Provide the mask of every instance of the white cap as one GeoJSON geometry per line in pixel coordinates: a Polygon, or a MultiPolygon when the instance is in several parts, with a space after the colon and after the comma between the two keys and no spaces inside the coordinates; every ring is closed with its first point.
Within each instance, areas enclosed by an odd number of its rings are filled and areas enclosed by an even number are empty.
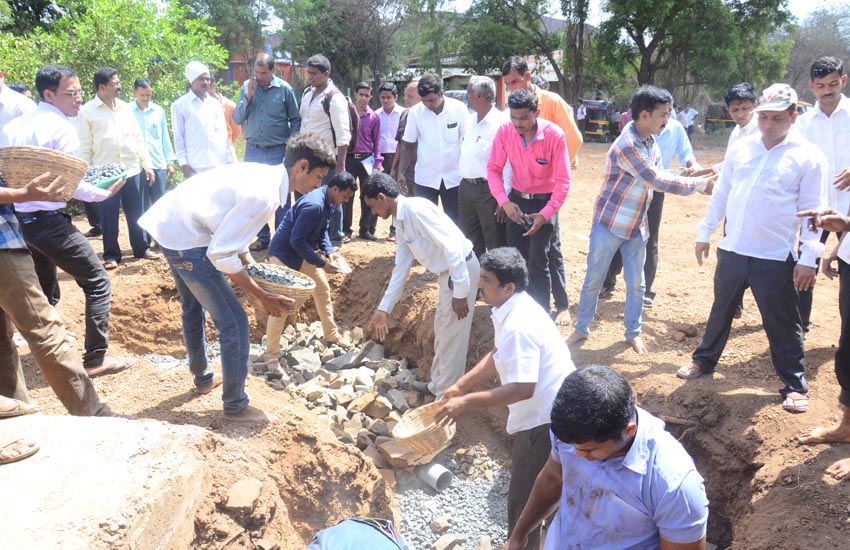
{"type": "Polygon", "coordinates": [[[755,112],[766,111],[783,111],[788,109],[792,106],[796,106],[798,97],[796,92],[790,85],[782,83],[777,83],[763,90],[758,106],[754,110],[755,112]]]}
{"type": "Polygon", "coordinates": [[[200,62],[196,61],[190,61],[186,66],[185,71],[185,75],[189,82],[191,83],[196,79],[204,74],[210,74],[210,72],[206,65],[200,62]]]}

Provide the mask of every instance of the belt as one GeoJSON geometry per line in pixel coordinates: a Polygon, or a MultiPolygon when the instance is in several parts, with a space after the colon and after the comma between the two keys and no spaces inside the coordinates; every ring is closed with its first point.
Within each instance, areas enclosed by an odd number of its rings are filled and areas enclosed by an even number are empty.
{"type": "Polygon", "coordinates": [[[16,215],[21,224],[26,224],[32,223],[40,219],[65,214],[60,210],[53,210],[51,211],[43,211],[21,212],[16,212],[16,215]]]}
{"type": "Polygon", "coordinates": [[[267,151],[284,147],[285,148],[287,143],[275,145],[268,145],[266,146],[250,143],[247,145],[249,145],[254,148],[267,151]]]}
{"type": "Polygon", "coordinates": [[[372,156],[372,153],[348,153],[348,155],[353,157],[356,160],[362,160],[372,156]]]}
{"type": "Polygon", "coordinates": [[[465,181],[472,185],[483,184],[488,184],[487,179],[482,177],[480,178],[462,178],[462,181],[465,181]]]}
{"type": "Polygon", "coordinates": [[[550,193],[539,194],[520,192],[521,191],[512,190],[510,195],[520,198],[528,200],[547,200],[547,201],[551,198],[552,194],[550,193]]]}
{"type": "Polygon", "coordinates": [[[465,261],[470,261],[474,256],[474,250],[473,250],[465,257],[465,261]]]}

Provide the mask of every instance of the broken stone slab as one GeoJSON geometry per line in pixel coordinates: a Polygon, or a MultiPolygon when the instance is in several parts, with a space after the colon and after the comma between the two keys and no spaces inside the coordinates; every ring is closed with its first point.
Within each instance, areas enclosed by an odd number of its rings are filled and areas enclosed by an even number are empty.
{"type": "Polygon", "coordinates": [[[375,378],[373,371],[367,367],[359,367],[356,372],[355,385],[373,386],[375,378]]]}
{"type": "Polygon", "coordinates": [[[346,431],[340,427],[336,425],[331,425],[331,429],[338,441],[342,442],[342,443],[351,445],[355,445],[355,441],[353,437],[346,431]]]}
{"type": "Polygon", "coordinates": [[[355,358],[357,357],[358,351],[348,351],[336,357],[325,363],[325,369],[332,371],[337,371],[351,367],[355,358]]]}
{"type": "Polygon", "coordinates": [[[394,388],[388,390],[385,396],[391,404],[393,408],[398,409],[401,413],[407,411],[410,407],[404,393],[394,388]]]}
{"type": "Polygon", "coordinates": [[[441,536],[438,540],[434,542],[430,548],[430,550],[451,550],[460,546],[467,541],[467,537],[463,535],[450,534],[446,534],[441,536]]]}
{"type": "Polygon", "coordinates": [[[378,436],[386,436],[390,433],[387,426],[387,424],[384,420],[377,419],[369,422],[367,427],[368,431],[378,436]]]}
{"type": "Polygon", "coordinates": [[[291,365],[296,368],[300,366],[299,370],[300,370],[312,373],[316,373],[322,366],[320,355],[314,351],[309,349],[300,349],[288,352],[288,357],[297,362],[297,365],[291,365]]]}
{"type": "Polygon", "coordinates": [[[346,409],[350,412],[364,412],[367,407],[372,404],[379,395],[376,391],[371,390],[365,392],[350,402],[346,409]]]}
{"type": "Polygon", "coordinates": [[[371,459],[376,468],[380,469],[384,469],[388,468],[388,464],[386,463],[383,457],[381,452],[374,446],[369,446],[362,451],[364,455],[371,459]]]}
{"type": "Polygon", "coordinates": [[[380,393],[385,395],[389,390],[397,389],[397,384],[395,380],[391,378],[385,378],[375,379],[374,386],[380,393]]]}
{"type": "Polygon", "coordinates": [[[338,405],[345,406],[352,402],[357,396],[355,392],[353,387],[349,385],[345,385],[338,389],[333,392],[334,397],[338,405]]]}
{"type": "Polygon", "coordinates": [[[484,535],[479,537],[476,541],[475,546],[475,550],[492,550],[492,539],[488,536],[484,535]]]}
{"type": "Polygon", "coordinates": [[[365,336],[364,331],[362,327],[355,327],[351,330],[350,337],[351,341],[356,345],[358,345],[363,341],[365,336]]]}
{"type": "MultiPolygon", "coordinates": [[[[388,359],[382,359],[377,361],[366,361],[363,365],[377,372],[379,369],[383,369],[388,372],[387,376],[396,374],[400,371],[401,362],[396,360],[388,359]]],[[[376,378],[380,376],[376,374],[376,378]]]]}
{"type": "Polygon", "coordinates": [[[390,469],[379,469],[379,473],[384,479],[387,484],[394,493],[397,486],[397,483],[394,471],[390,469]]]}
{"type": "Polygon", "coordinates": [[[250,513],[254,508],[259,497],[262,487],[262,482],[255,478],[245,478],[233,484],[229,489],[227,499],[224,505],[224,509],[234,512],[246,514],[250,513]]]}
{"type": "Polygon", "coordinates": [[[369,340],[361,349],[352,362],[352,364],[358,365],[361,363],[368,361],[381,361],[384,357],[384,347],[373,340],[369,340]]]}
{"type": "Polygon", "coordinates": [[[375,419],[381,419],[386,418],[393,409],[393,406],[387,398],[383,396],[377,395],[372,402],[363,409],[363,412],[368,416],[375,419]]]}
{"type": "Polygon", "coordinates": [[[389,370],[383,367],[379,367],[378,369],[374,371],[374,380],[385,379],[391,379],[392,374],[389,370]]]}
{"type": "Polygon", "coordinates": [[[0,525],[15,527],[3,529],[1,546],[5,548],[83,548],[97,550],[112,548],[189,548],[194,538],[194,518],[205,494],[203,488],[208,469],[203,457],[196,449],[205,446],[211,435],[198,426],[179,426],[158,422],[121,419],[38,415],[28,415],[0,421],[0,438],[23,435],[40,443],[41,450],[29,459],[0,467],[0,485],[5,496],[14,497],[14,505],[0,506],[0,525]]]}
{"type": "Polygon", "coordinates": [[[441,534],[445,533],[448,529],[450,525],[451,521],[451,514],[444,514],[431,519],[430,525],[431,531],[435,534],[441,534]]]}
{"type": "Polygon", "coordinates": [[[357,435],[355,443],[357,447],[363,450],[370,446],[374,446],[374,435],[368,430],[364,428],[361,428],[357,435]]]}
{"type": "Polygon", "coordinates": [[[413,371],[406,369],[401,369],[394,377],[397,383],[397,387],[402,390],[413,390],[412,384],[416,379],[416,375],[413,371]]]}

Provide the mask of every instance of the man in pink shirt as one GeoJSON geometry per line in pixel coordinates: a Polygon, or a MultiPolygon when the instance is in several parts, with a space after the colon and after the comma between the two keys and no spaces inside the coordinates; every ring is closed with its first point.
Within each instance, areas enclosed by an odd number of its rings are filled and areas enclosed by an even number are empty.
{"type": "Polygon", "coordinates": [[[511,124],[505,124],[497,131],[488,165],[488,181],[491,193],[509,219],[507,227],[507,245],[518,248],[528,264],[530,277],[529,294],[547,310],[549,306],[550,278],[547,258],[553,231],[558,231],[558,211],[567,197],[570,184],[570,174],[567,158],[566,140],[563,131],[553,123],[538,118],[538,102],[536,94],[532,90],[520,89],[511,93],[508,100],[510,110],[511,124]],[[510,161],[513,172],[510,195],[505,191],[502,174],[506,161],[510,161]]]}

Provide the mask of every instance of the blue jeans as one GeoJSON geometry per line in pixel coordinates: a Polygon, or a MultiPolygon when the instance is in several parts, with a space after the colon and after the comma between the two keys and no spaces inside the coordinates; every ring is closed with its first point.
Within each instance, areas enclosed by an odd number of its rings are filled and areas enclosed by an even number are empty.
{"type": "Polygon", "coordinates": [[[205,334],[205,311],[209,313],[219,333],[223,386],[222,405],[226,414],[235,414],[247,407],[249,401],[244,389],[248,371],[249,343],[249,328],[246,314],[224,274],[215,268],[206,255],[207,247],[201,247],[180,251],[162,248],[162,252],[169,264],[181,300],[183,337],[187,351],[190,369],[195,378],[195,386],[202,389],[212,383],[213,373],[208,367],[205,334]]]}
{"type": "MultiPolygon", "coordinates": [[[[275,146],[268,148],[261,148],[249,143],[246,146],[244,158],[244,162],[254,162],[274,166],[282,164],[285,155],[286,145],[275,146]]],[[[260,230],[257,235],[257,240],[267,244],[270,242],[271,231],[267,223],[260,230]]],[[[277,208],[275,212],[275,229],[279,226],[291,201],[287,200],[286,204],[277,208]]]]}
{"type": "Polygon", "coordinates": [[[98,203],[100,211],[101,225],[103,233],[103,261],[113,260],[120,263],[123,254],[118,243],[119,227],[119,210],[123,205],[133,255],[138,258],[143,257],[149,248],[145,233],[137,223],[143,212],[143,195],[141,187],[142,173],[127,178],[124,186],[116,195],[104,201],[98,203]]]}
{"type": "Polygon", "coordinates": [[[623,259],[626,288],[626,297],[624,319],[626,340],[628,341],[641,334],[644,291],[643,271],[646,249],[646,242],[640,234],[630,239],[626,240],[615,235],[602,224],[596,223],[591,228],[586,276],[582,287],[575,326],[576,332],[584,336],[589,336],[589,323],[594,319],[598,302],[598,296],[610,264],[615,254],[619,250],[623,259]]]}
{"type": "MultiPolygon", "coordinates": [[[[331,210],[329,220],[328,232],[329,238],[335,246],[341,244],[345,235],[343,230],[344,214],[343,209],[341,205],[331,205],[331,210]]],[[[322,181],[322,185],[328,185],[328,183],[334,176],[337,173],[333,169],[328,171],[328,172],[322,181]]]]}

